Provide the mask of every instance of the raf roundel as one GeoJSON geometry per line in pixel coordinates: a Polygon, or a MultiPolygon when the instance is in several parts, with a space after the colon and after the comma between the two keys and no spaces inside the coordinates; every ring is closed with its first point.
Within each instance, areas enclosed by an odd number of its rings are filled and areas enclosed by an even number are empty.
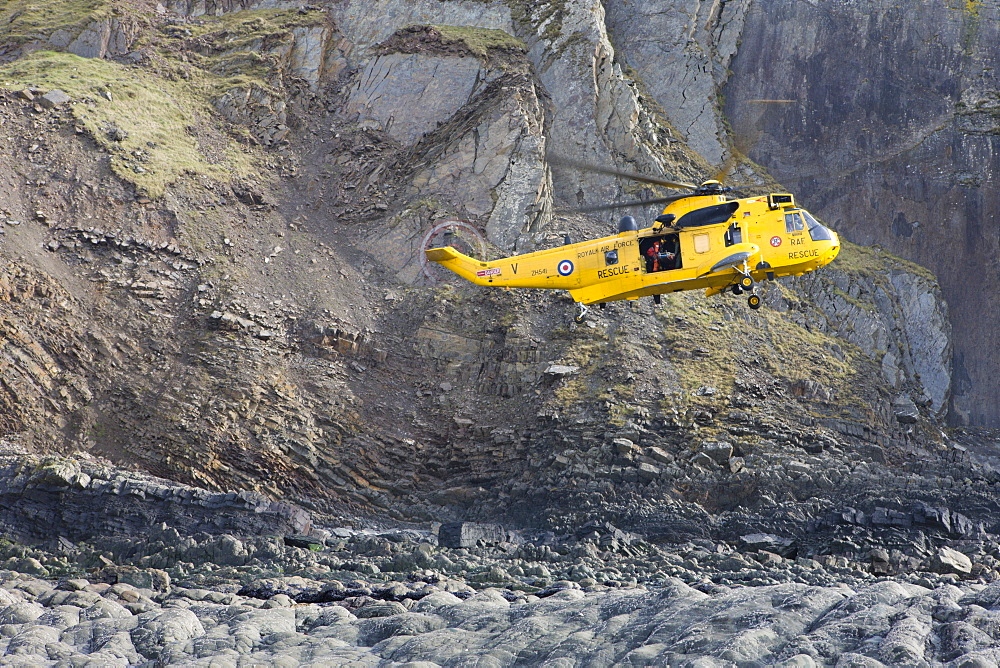
{"type": "Polygon", "coordinates": [[[557,268],[558,272],[561,276],[567,276],[571,274],[574,270],[574,264],[568,260],[564,260],[559,263],[557,268]]]}

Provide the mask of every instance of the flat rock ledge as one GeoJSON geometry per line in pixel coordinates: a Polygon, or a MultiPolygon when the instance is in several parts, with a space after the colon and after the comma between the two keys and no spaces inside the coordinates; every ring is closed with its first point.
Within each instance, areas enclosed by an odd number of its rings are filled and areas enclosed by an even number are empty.
{"type": "Polygon", "coordinates": [[[311,529],[311,514],[294,504],[274,501],[259,493],[251,491],[215,492],[176,483],[137,472],[125,471],[82,459],[54,457],[39,458],[22,456],[0,458],[0,525],[7,536],[22,540],[38,540],[59,537],[74,541],[109,535],[144,535],[152,527],[165,522],[185,535],[202,532],[244,535],[306,533],[311,529]]]}

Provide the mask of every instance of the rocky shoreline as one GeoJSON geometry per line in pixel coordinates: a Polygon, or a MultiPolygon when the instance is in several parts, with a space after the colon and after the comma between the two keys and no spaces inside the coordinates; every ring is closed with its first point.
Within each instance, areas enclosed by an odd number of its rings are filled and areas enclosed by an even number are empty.
{"type": "MultiPolygon", "coordinates": [[[[1000,624],[1000,581],[989,584],[950,572],[919,572],[889,579],[854,564],[823,563],[805,558],[787,559],[766,550],[720,544],[650,545],[638,539],[619,541],[611,527],[593,527],[583,538],[506,535],[522,541],[453,549],[439,545],[436,534],[409,529],[384,531],[334,529],[327,538],[298,536],[238,538],[229,534],[182,536],[174,529],[160,525],[143,541],[123,540],[74,545],[66,541],[50,549],[5,543],[0,581],[0,649],[3,665],[423,665],[538,665],[555,660],[569,665],[814,666],[942,665],[989,666],[998,661],[993,635],[1000,624]]],[[[961,570],[965,557],[944,552],[938,571],[961,570]]]]}
{"type": "Polygon", "coordinates": [[[21,457],[7,463],[1,504],[8,534],[22,537],[0,542],[0,661],[5,665],[212,665],[492,665],[853,666],[908,665],[990,666],[1000,660],[995,638],[1000,631],[1000,581],[994,581],[995,541],[965,539],[928,549],[924,560],[873,547],[862,560],[832,555],[805,556],[787,537],[755,532],[731,541],[656,542],[596,520],[567,533],[462,522],[418,526],[338,527],[291,504],[272,504],[252,494],[209,492],[81,460],[21,457]],[[73,512],[80,524],[73,540],[41,508],[45,498],[61,513],[73,512]],[[133,521],[148,521],[153,507],[167,520],[140,527],[133,521]],[[20,502],[34,503],[34,512],[15,518],[20,502]]]}

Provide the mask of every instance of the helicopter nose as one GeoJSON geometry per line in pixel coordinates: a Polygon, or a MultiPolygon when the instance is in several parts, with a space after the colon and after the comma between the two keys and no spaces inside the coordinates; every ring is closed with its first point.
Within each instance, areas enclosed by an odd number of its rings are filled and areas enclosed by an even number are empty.
{"type": "Polygon", "coordinates": [[[823,251],[819,262],[820,266],[825,266],[834,260],[840,252],[840,246],[839,239],[830,240],[827,250],[823,251]]]}

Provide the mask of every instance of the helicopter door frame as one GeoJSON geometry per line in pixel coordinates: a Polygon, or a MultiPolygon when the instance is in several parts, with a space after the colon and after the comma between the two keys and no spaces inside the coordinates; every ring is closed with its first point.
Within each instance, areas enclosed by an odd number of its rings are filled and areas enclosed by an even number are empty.
{"type": "Polygon", "coordinates": [[[640,239],[637,246],[642,264],[644,274],[658,273],[680,269],[683,265],[680,236],[676,231],[671,233],[656,234],[640,239]],[[670,259],[665,259],[661,261],[672,265],[655,270],[651,269],[654,265],[653,258],[646,254],[655,241],[661,241],[665,253],[673,253],[674,257],[670,259]]]}

